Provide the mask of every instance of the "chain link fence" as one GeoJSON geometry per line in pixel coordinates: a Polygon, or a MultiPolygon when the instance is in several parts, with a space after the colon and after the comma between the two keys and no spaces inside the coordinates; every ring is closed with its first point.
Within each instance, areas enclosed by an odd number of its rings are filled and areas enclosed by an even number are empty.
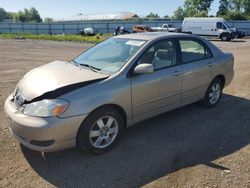
{"type": "MultiPolygon", "coordinates": [[[[0,33],[20,33],[43,34],[79,34],[81,30],[85,28],[90,27],[94,29],[98,33],[113,33],[116,27],[120,26],[124,26],[127,30],[131,31],[133,26],[141,24],[146,25],[152,27],[157,27],[163,24],[171,24],[172,27],[181,28],[182,23],[183,22],[179,21],[154,20],[150,21],[99,21],[93,22],[62,22],[45,24],[45,23],[38,24],[34,23],[0,23],[0,33]]],[[[229,24],[238,29],[244,31],[250,36],[250,21],[230,21],[229,24]]]]}

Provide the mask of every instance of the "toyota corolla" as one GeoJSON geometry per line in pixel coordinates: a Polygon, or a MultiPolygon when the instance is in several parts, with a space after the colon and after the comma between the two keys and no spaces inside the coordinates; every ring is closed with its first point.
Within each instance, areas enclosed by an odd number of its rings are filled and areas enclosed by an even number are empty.
{"type": "Polygon", "coordinates": [[[101,153],[111,149],[118,141],[124,129],[138,122],[170,110],[192,103],[200,101],[203,106],[207,108],[215,107],[219,102],[222,95],[223,88],[230,84],[234,74],[234,58],[232,54],[223,52],[207,40],[197,36],[163,32],[159,33],[147,33],[133,34],[113,37],[96,45],[69,62],[57,61],[41,66],[27,73],[20,81],[13,92],[7,99],[5,103],[5,110],[11,120],[10,129],[16,139],[25,146],[36,151],[49,152],[77,146],[81,149],[96,153],[101,153]]]}

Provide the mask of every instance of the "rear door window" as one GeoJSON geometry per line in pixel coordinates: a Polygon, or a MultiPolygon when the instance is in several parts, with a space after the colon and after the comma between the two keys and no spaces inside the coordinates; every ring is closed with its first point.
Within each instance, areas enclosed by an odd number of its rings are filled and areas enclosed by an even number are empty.
{"type": "Polygon", "coordinates": [[[204,59],[209,58],[212,56],[210,51],[209,51],[207,46],[206,46],[202,43],[198,41],[191,39],[181,39],[179,40],[181,51],[181,55],[182,63],[187,63],[196,61],[204,59]]]}

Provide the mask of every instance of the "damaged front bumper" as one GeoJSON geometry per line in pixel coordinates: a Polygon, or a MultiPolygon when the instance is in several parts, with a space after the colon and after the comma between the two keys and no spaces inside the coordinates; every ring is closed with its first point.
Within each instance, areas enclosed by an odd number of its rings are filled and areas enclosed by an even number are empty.
{"type": "Polygon", "coordinates": [[[36,151],[45,152],[52,152],[76,146],[76,138],[77,132],[81,124],[87,115],[83,115],[72,117],[65,118],[53,117],[46,118],[27,116],[22,113],[22,107],[18,111],[15,107],[13,101],[13,95],[10,95],[7,99],[4,106],[5,110],[11,121],[9,127],[15,138],[22,144],[28,148],[36,151]]]}

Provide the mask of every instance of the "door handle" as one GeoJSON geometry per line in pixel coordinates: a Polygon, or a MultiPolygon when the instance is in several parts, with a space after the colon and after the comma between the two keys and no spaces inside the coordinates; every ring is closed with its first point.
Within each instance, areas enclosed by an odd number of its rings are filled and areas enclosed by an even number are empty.
{"type": "Polygon", "coordinates": [[[208,65],[209,67],[213,67],[214,63],[213,62],[209,62],[208,65]]]}
{"type": "Polygon", "coordinates": [[[178,76],[181,74],[181,71],[175,70],[177,71],[174,71],[173,75],[177,77],[178,76]]]}

